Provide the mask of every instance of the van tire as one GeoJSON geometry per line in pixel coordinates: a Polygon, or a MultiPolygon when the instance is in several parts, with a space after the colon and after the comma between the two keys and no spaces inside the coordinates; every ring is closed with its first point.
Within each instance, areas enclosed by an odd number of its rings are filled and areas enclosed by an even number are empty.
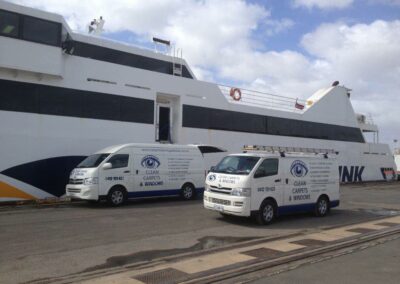
{"type": "Polygon", "coordinates": [[[187,200],[191,200],[195,198],[195,188],[191,183],[187,183],[183,185],[181,189],[181,195],[182,199],[187,200]]]}
{"type": "Polygon", "coordinates": [[[327,215],[329,211],[329,199],[325,196],[320,196],[315,206],[315,215],[318,217],[323,217],[327,215]]]}
{"type": "Polygon", "coordinates": [[[126,202],[127,198],[127,193],[124,187],[120,186],[114,186],[109,192],[107,196],[107,200],[110,205],[113,206],[120,206],[124,204],[126,202]]]}
{"type": "Polygon", "coordinates": [[[256,217],[256,222],[260,225],[267,225],[273,222],[276,216],[276,207],[275,203],[271,200],[266,199],[268,200],[264,200],[260,207],[260,208],[255,217],[256,217]]]}

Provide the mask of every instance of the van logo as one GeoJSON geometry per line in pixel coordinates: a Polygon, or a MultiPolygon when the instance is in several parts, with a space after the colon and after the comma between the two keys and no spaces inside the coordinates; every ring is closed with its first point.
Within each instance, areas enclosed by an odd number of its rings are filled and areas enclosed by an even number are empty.
{"type": "Polygon", "coordinates": [[[209,181],[215,181],[216,179],[216,175],[212,174],[213,175],[209,175],[208,178],[209,181]]]}
{"type": "Polygon", "coordinates": [[[148,155],[144,157],[141,162],[142,167],[148,168],[151,169],[155,169],[159,167],[161,163],[160,162],[158,158],[152,155],[148,155]]]}
{"type": "Polygon", "coordinates": [[[307,175],[308,171],[308,169],[306,165],[303,161],[299,160],[296,160],[292,163],[290,171],[293,176],[298,177],[303,177],[307,175]]]}

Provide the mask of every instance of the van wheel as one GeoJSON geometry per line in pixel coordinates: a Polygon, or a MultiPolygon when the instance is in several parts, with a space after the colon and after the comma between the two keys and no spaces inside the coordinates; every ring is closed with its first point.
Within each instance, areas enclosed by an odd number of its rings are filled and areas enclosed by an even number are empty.
{"type": "Polygon", "coordinates": [[[323,196],[321,196],[318,200],[315,206],[315,215],[319,217],[323,217],[326,216],[329,211],[329,202],[327,197],[323,196]]]}
{"type": "Polygon", "coordinates": [[[274,221],[275,217],[276,210],[275,205],[271,200],[265,200],[261,205],[259,210],[256,216],[256,220],[258,224],[262,225],[266,225],[271,223],[274,221]]]}
{"type": "Polygon", "coordinates": [[[115,206],[119,206],[125,203],[127,199],[126,192],[124,188],[122,187],[113,187],[109,192],[107,196],[107,200],[110,205],[115,206]]]}
{"type": "Polygon", "coordinates": [[[181,195],[184,200],[189,200],[194,199],[195,195],[195,189],[193,185],[189,183],[183,185],[181,191],[181,195]]]}

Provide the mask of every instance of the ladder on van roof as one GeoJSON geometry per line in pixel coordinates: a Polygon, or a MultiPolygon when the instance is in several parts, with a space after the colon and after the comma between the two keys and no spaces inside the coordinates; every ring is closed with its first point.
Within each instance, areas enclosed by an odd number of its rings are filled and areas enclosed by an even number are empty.
{"type": "Polygon", "coordinates": [[[332,149],[315,148],[295,147],[272,146],[253,145],[244,145],[243,147],[243,151],[258,151],[269,152],[290,153],[305,153],[324,154],[338,154],[338,152],[332,149]]]}

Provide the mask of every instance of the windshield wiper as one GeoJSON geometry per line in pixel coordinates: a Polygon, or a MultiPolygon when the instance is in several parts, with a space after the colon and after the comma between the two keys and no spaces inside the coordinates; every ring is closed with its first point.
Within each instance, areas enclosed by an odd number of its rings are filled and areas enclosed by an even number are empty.
{"type": "Polygon", "coordinates": [[[245,170],[238,170],[234,173],[241,174],[249,174],[249,171],[245,170]]]}

